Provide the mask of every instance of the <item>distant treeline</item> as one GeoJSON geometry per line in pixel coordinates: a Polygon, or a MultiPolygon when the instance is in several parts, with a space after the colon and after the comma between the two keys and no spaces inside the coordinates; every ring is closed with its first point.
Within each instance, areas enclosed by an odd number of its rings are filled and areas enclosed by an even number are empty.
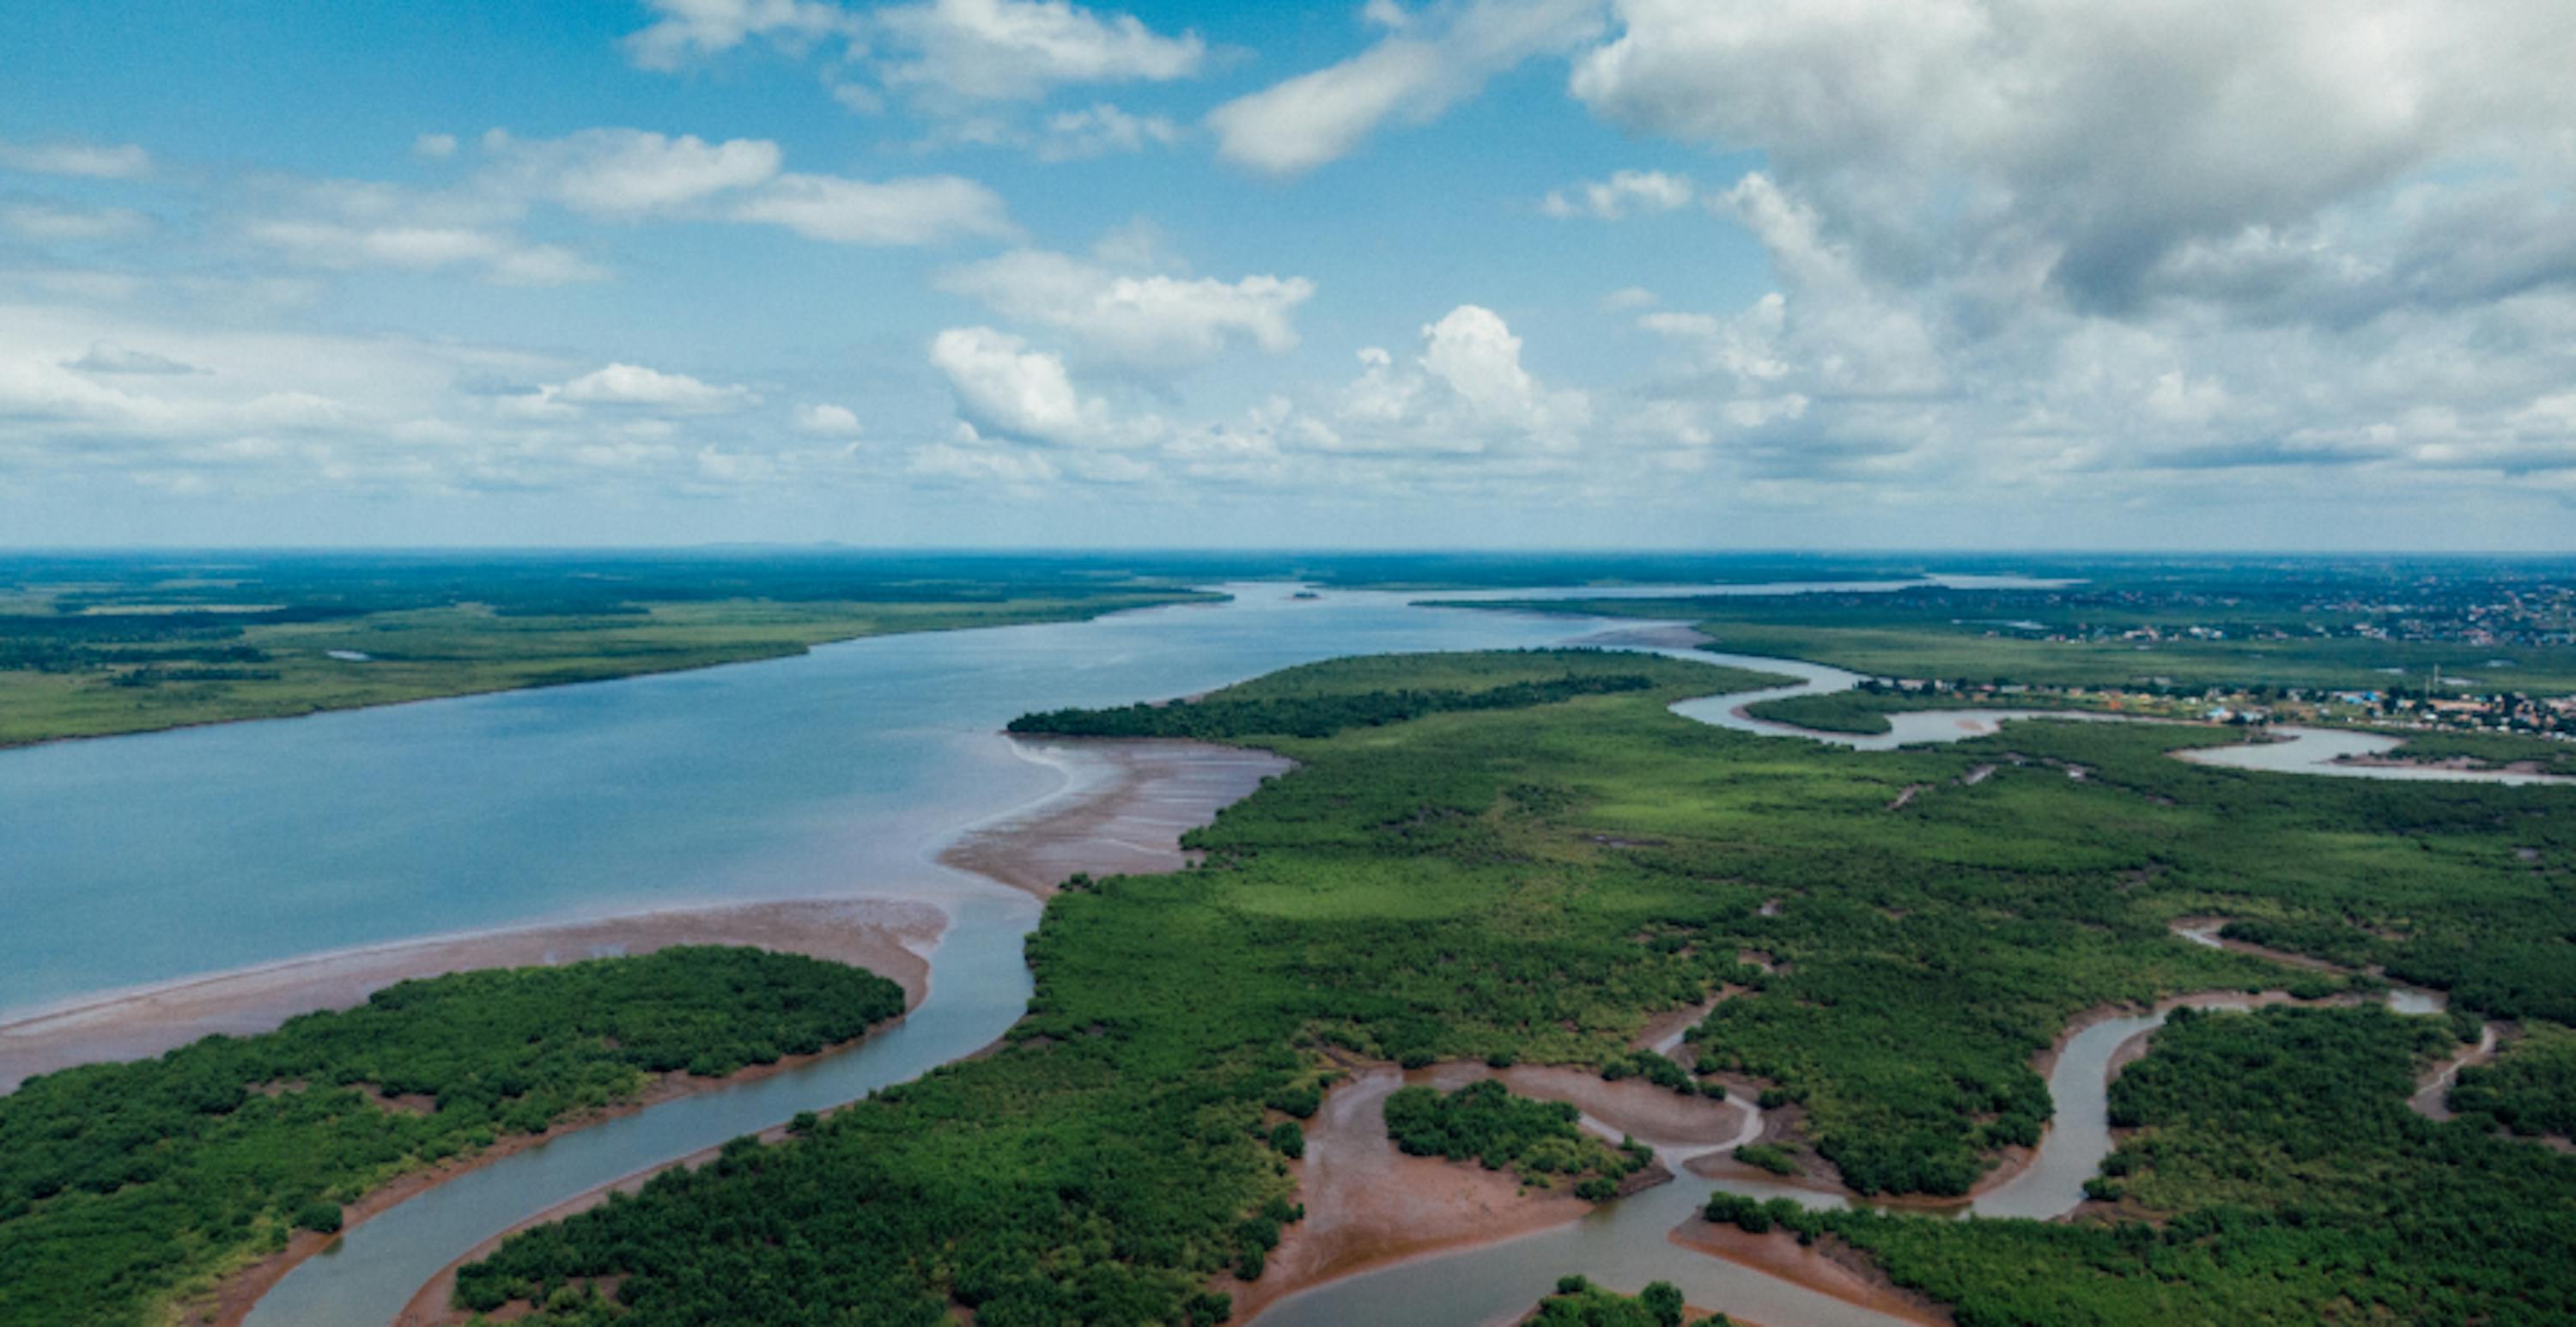
{"type": "Polygon", "coordinates": [[[1510,683],[1479,691],[1405,689],[1311,696],[1287,696],[1245,700],[1215,699],[1101,709],[1065,709],[1021,716],[1011,721],[1007,729],[1017,734],[1091,737],[1221,739],[1273,734],[1320,740],[1347,729],[1387,725],[1441,712],[1518,709],[1592,695],[1646,690],[1656,683],[1640,674],[1568,675],[1548,680],[1510,683]]]}
{"type": "Polygon", "coordinates": [[[866,970],[804,957],[737,948],[685,947],[556,967],[468,972],[391,986],[351,1011],[303,1015],[269,1035],[207,1038],[151,1061],[86,1066],[34,1078],[0,1100],[0,1323],[15,1327],[162,1322],[169,1300],[227,1266],[282,1246],[292,1227],[338,1230],[342,1206],[400,1173],[482,1149],[509,1134],[537,1133],[572,1114],[634,1095],[650,1073],[680,1070],[711,1076],[844,1042],[902,1011],[902,988],[866,970]]]}

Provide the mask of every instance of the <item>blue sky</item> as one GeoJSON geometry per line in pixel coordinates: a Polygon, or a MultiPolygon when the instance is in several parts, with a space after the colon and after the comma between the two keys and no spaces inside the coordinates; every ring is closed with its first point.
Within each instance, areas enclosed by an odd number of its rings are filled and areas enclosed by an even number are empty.
{"type": "Polygon", "coordinates": [[[2576,30],[2561,4],[2155,0],[2104,11],[2024,0],[1510,0],[1333,6],[698,0],[546,5],[17,4],[0,11],[0,543],[679,543],[726,540],[1023,545],[2396,547],[2562,549],[2576,546],[2576,108],[2565,86],[2576,30]]]}

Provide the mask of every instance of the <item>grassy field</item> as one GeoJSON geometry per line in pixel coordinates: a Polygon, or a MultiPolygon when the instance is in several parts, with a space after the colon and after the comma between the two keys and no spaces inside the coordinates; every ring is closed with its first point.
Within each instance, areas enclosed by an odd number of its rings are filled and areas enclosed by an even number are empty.
{"type": "MultiPolygon", "coordinates": [[[[1278,1126],[1311,1113],[1334,1074],[1325,1047],[1416,1065],[1456,1058],[1626,1066],[1625,1040],[1651,1015],[1741,985],[1693,1034],[1698,1070],[1748,1072],[1804,1114],[1796,1140],[1865,1191],[1957,1193],[2044,1125],[2051,1105],[2031,1061],[2083,1009],[2193,990],[2287,987],[2312,996],[2373,985],[2186,943],[2167,930],[2176,916],[2214,912],[2277,925],[2281,942],[2330,952],[2359,937],[2399,976],[2449,988],[2458,1010],[2557,1024],[2576,1017],[2576,823],[2560,790],[2265,776],[2193,766],[2166,752],[2225,733],[2038,722],[1944,749],[1864,754],[1707,728],[1667,713],[1668,702],[1757,680],[1683,660],[1535,652],[1320,664],[1207,698],[1210,714],[1290,716],[1319,735],[1236,731],[1301,763],[1191,837],[1208,861],[1185,873],[1095,881],[1054,898],[1029,948],[1037,994],[1004,1049],[884,1093],[792,1143],[736,1147],[722,1166],[657,1179],[637,1198],[522,1235],[459,1281],[468,1307],[547,1303],[534,1322],[941,1323],[962,1306],[983,1323],[1213,1320],[1210,1277],[1256,1273],[1294,1199],[1278,1126]],[[1390,695],[1428,691],[1529,697],[1522,708],[1439,708],[1384,722],[1390,695]],[[1562,682],[1642,675],[1647,687],[1579,694],[1562,682]]],[[[2266,1169],[2278,1213],[2323,1184],[2301,1253],[2347,1245],[2374,1258],[2372,1298],[2392,1320],[2512,1320],[2536,1285],[2560,1298],[2576,1285],[2558,1251],[2576,1236],[2576,1165],[2531,1148],[2513,1210],[2487,1221],[2457,1168],[2396,1162],[2385,1138],[2308,1130],[2313,1165],[2266,1169]],[[2391,1209],[2418,1214],[2407,1230],[2473,1232],[2527,1271],[2508,1281],[2456,1283],[2452,1246],[2384,1238],[2391,1209]],[[2372,1178],[2377,1209],[2333,1173],[2347,1160],[2372,1178]]],[[[2182,1304],[2262,1304],[2273,1321],[2325,1321],[2341,1312],[2350,1263],[2284,1279],[2270,1225],[2228,1215],[2242,1199],[2198,1182],[2141,1189],[2140,1208],[2099,1238],[2168,1250],[2148,1260],[2055,1263],[2064,1226],[1904,1222],[1850,1235],[1963,1303],[1962,1322],[2016,1322],[2017,1277],[2134,1276],[2144,1304],[2161,1276],[2189,1278],[2182,1304]]],[[[2391,1031],[2329,1040],[2368,1120],[2398,1116],[2414,1059],[2457,1034],[2450,1019],[2385,1019],[2391,1031]]],[[[2270,1148],[2309,1080],[2246,1074],[2259,1101],[2175,1121],[2218,1147],[2270,1148]]],[[[2476,1148],[2492,1123],[2420,1124],[2434,1144],[2476,1148]]]]}
{"type": "Polygon", "coordinates": [[[344,1206],[395,1177],[635,1096],[652,1073],[683,1071],[710,1077],[848,1040],[903,1010],[901,988],[864,970],[797,956],[708,946],[546,968],[480,971],[394,985],[352,1011],[306,1015],[265,1036],[208,1038],[150,1061],[83,1067],[31,1079],[0,1101],[0,1323],[29,1327],[159,1323],[176,1319],[174,1304],[230,1269],[282,1248],[292,1228],[338,1231],[344,1206]]]}
{"type": "Polygon", "coordinates": [[[475,567],[291,563],[220,577],[178,574],[191,568],[117,563],[125,580],[82,568],[22,568],[16,603],[0,602],[0,747],[665,672],[795,654],[821,643],[885,634],[1060,621],[1207,596],[1108,574],[1080,577],[968,562],[940,580],[906,565],[897,576],[876,568],[737,561],[632,568],[619,577],[576,563],[475,567]]]}

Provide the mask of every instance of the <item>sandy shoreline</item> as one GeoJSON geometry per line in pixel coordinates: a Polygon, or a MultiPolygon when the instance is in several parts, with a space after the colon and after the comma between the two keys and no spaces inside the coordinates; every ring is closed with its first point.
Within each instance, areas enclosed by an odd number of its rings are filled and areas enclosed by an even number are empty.
{"type": "Polygon", "coordinates": [[[401,981],[478,968],[558,964],[609,955],[638,955],[678,944],[747,945],[859,965],[899,982],[911,1007],[927,992],[929,950],[947,926],[946,913],[929,903],[900,899],[846,898],[779,901],[665,911],[406,941],[322,954],[87,999],[29,1012],[0,1025],[0,1092],[12,1090],[27,1077],[79,1064],[151,1057],[213,1033],[248,1035],[272,1030],[296,1014],[361,1005],[370,993],[401,981]]]}
{"type": "Polygon", "coordinates": [[[1256,790],[1264,779],[1293,769],[1292,761],[1268,752],[1178,740],[1080,739],[1012,739],[1021,758],[1060,769],[1068,786],[1036,804],[965,831],[939,854],[941,864],[989,878],[1045,899],[1073,874],[1151,874],[1181,869],[1194,858],[1179,847],[1179,835],[1211,821],[1216,812],[1256,790]]]}

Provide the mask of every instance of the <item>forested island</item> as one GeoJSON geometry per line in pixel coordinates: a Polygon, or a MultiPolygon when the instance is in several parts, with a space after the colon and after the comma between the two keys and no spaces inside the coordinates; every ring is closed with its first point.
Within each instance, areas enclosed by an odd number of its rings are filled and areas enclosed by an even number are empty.
{"type": "Polygon", "coordinates": [[[474,971],[389,986],[355,1009],[304,1015],[263,1036],[209,1037],[150,1061],[87,1066],[33,1078],[0,1100],[0,1322],[28,1327],[162,1322],[221,1275],[285,1248],[291,1231],[338,1232],[346,1208],[401,1174],[465,1163],[493,1149],[638,1098],[659,1075],[711,1079],[848,1042],[903,1011],[902,988],[862,968],[739,947],[674,947],[636,958],[605,958],[552,967],[474,971]]]}
{"type": "MultiPolygon", "coordinates": [[[[1206,861],[1182,873],[1092,880],[1055,898],[1029,948],[1037,996],[1004,1047],[838,1112],[801,1137],[658,1178],[637,1196],[519,1236],[459,1278],[459,1303],[556,1321],[799,1323],[842,1314],[882,1322],[1219,1321],[1222,1276],[1250,1281],[1298,1213],[1294,1158],[1343,1061],[1564,1064],[1638,1073],[1628,1042],[1649,1017],[1729,991],[1685,1042],[1683,1086],[1744,1080],[1798,1117],[1792,1141],[1854,1194],[1960,1195],[2047,1126],[2051,1101],[2034,1063],[2082,1013],[2202,990],[2368,996],[2381,980],[2349,962],[2450,991],[2450,1017],[2404,1017],[2361,1007],[2180,1018],[2122,1078],[2118,1121],[2132,1132],[2073,1222],[1953,1221],[1903,1215],[1761,1216],[1852,1247],[1972,1322],[2188,1320],[2252,1307],[2285,1322],[2346,1314],[2366,1262],[2373,1310],[2399,1320],[2540,1321],[2568,1307],[2562,1250],[2576,1240],[2576,1164],[2506,1127],[2541,1130],[2564,1093],[2555,1024],[2576,1014],[2576,963],[2566,945],[2576,828],[2559,790],[2254,776],[2170,760],[2170,749],[2228,738],[2209,728],[2031,723],[1955,746],[1863,753],[1703,727],[1666,712],[1669,703],[1765,680],[1672,658],[1550,652],[1370,658],[1297,668],[1195,700],[1097,719],[1273,748],[1300,765],[1188,838],[1206,861]],[[2489,1017],[2533,1028],[2455,1094],[2461,1116],[2439,1123],[2407,1111],[2416,1076],[2489,1017]],[[2216,914],[2270,945],[2342,965],[2320,971],[2177,938],[2175,921],[2216,914]]],[[[1509,1158],[1520,1129],[1406,1108],[1394,1111],[1426,1150],[1509,1158]]]]}

